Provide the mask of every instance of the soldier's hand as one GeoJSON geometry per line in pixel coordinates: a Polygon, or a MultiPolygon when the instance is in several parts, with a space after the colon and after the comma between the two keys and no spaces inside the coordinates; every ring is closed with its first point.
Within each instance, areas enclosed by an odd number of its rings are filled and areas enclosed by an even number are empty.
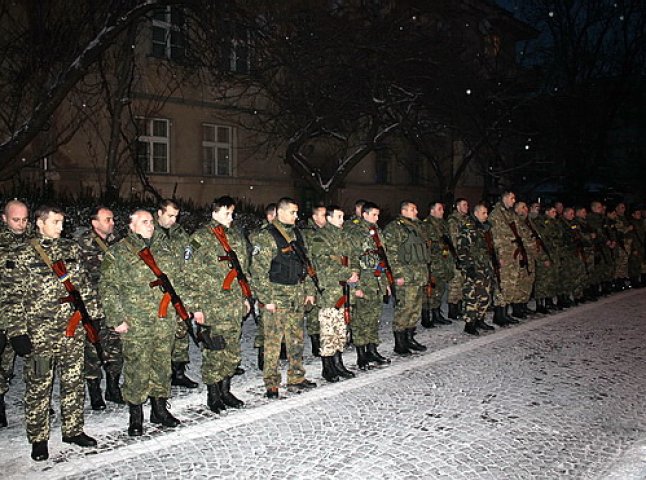
{"type": "Polygon", "coordinates": [[[364,292],[361,290],[359,289],[355,291],[355,296],[359,298],[363,298],[364,296],[364,292]]]}
{"type": "Polygon", "coordinates": [[[203,312],[199,311],[200,312],[193,312],[193,316],[196,323],[200,325],[203,325],[205,322],[205,317],[203,312]]]}
{"type": "Polygon", "coordinates": [[[114,328],[115,332],[119,333],[120,334],[127,333],[129,328],[127,323],[125,321],[121,323],[121,324],[114,328]]]}
{"type": "Polygon", "coordinates": [[[272,304],[266,304],[265,307],[266,310],[272,313],[275,313],[277,309],[276,304],[270,303],[272,304]]]}
{"type": "Polygon", "coordinates": [[[347,283],[357,283],[359,280],[359,276],[358,272],[353,272],[351,277],[348,280],[347,278],[347,283]]]}
{"type": "Polygon", "coordinates": [[[12,347],[17,355],[22,356],[29,355],[32,351],[32,344],[30,339],[28,335],[24,334],[10,338],[10,342],[12,347]]]}
{"type": "Polygon", "coordinates": [[[395,282],[397,286],[403,286],[405,283],[405,279],[401,277],[399,278],[397,278],[395,282]]]}
{"type": "Polygon", "coordinates": [[[305,305],[309,304],[311,305],[315,305],[315,297],[313,296],[308,295],[305,299],[305,305]]]}

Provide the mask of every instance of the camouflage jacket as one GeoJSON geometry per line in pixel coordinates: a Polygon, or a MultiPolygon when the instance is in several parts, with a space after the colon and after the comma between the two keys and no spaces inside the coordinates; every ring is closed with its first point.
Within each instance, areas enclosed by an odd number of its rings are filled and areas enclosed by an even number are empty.
{"type": "MultiPolygon", "coordinates": [[[[57,355],[66,350],[68,340],[65,333],[70,318],[74,312],[74,307],[69,303],[60,303],[60,299],[68,296],[67,291],[52,269],[30,243],[26,243],[14,251],[14,260],[7,262],[8,281],[12,286],[12,293],[6,301],[8,320],[7,333],[9,337],[26,334],[31,338],[34,353],[44,355],[57,355]]],[[[37,235],[34,240],[43,248],[50,262],[63,261],[72,283],[80,293],[90,316],[94,318],[97,314],[97,302],[90,284],[88,273],[80,260],[80,246],[72,240],[63,238],[50,239],[37,235]]],[[[74,339],[82,342],[85,334],[83,327],[79,324],[74,333],[74,339]]]]}
{"type": "MultiPolygon", "coordinates": [[[[259,300],[265,304],[276,303],[281,309],[288,306],[281,303],[287,292],[291,292],[295,296],[315,295],[315,289],[310,279],[304,277],[302,282],[296,285],[284,285],[271,282],[269,277],[272,261],[278,253],[278,247],[274,238],[270,232],[270,224],[265,228],[260,230],[256,235],[252,235],[253,249],[253,256],[251,266],[251,271],[254,281],[254,287],[259,300]]],[[[273,223],[278,223],[286,232],[290,236],[289,241],[296,240],[295,226],[284,224],[275,219],[273,223]]],[[[305,248],[307,252],[307,244],[304,238],[305,248]]]]}
{"type": "MultiPolygon", "coordinates": [[[[224,309],[236,301],[242,305],[244,299],[237,281],[234,278],[229,290],[223,290],[224,280],[231,271],[230,263],[226,260],[219,259],[227,255],[222,245],[213,232],[214,228],[221,225],[213,219],[210,223],[198,229],[190,238],[191,254],[188,258],[184,274],[186,285],[186,295],[184,299],[195,311],[205,310],[224,309]]],[[[222,225],[231,248],[236,254],[243,270],[249,282],[251,282],[247,267],[249,263],[247,249],[247,242],[242,233],[234,228],[228,228],[222,225]]],[[[206,317],[207,324],[213,319],[206,317]]]]}
{"type": "Polygon", "coordinates": [[[562,252],[564,256],[575,255],[582,259],[585,254],[585,250],[586,243],[579,224],[576,219],[569,221],[562,217],[560,220],[563,234],[563,250],[562,252]]]}
{"type": "Polygon", "coordinates": [[[422,223],[419,219],[415,221],[400,216],[385,227],[382,241],[386,247],[390,264],[395,278],[404,278],[406,286],[424,286],[428,281],[428,269],[427,265],[431,260],[425,240],[422,223]]]}
{"type": "Polygon", "coordinates": [[[494,207],[489,218],[489,223],[491,226],[491,230],[497,255],[500,259],[512,257],[518,247],[515,241],[515,237],[509,223],[514,222],[518,228],[519,218],[513,210],[506,208],[502,202],[498,202],[494,207]]]}
{"type": "Polygon", "coordinates": [[[484,277],[493,277],[493,272],[492,261],[487,246],[485,238],[485,232],[491,228],[488,224],[483,224],[472,216],[469,216],[462,226],[456,247],[460,268],[467,274],[469,278],[484,277]]]}
{"type": "MultiPolygon", "coordinates": [[[[387,281],[379,268],[379,258],[376,252],[376,248],[375,243],[371,235],[371,231],[377,231],[383,244],[384,242],[383,235],[377,225],[369,223],[362,219],[357,223],[344,224],[344,229],[350,239],[352,252],[350,261],[353,266],[357,265],[360,273],[360,284],[385,289],[387,281]]],[[[390,259],[387,246],[384,246],[390,264],[390,259]]]]}
{"type": "Polygon", "coordinates": [[[359,271],[358,264],[352,265],[352,248],[348,234],[343,229],[327,223],[323,228],[319,228],[310,238],[308,243],[312,259],[317,271],[321,285],[325,290],[321,299],[317,299],[317,303],[324,307],[332,307],[342,294],[342,288],[338,282],[348,280],[354,271],[359,271]],[[346,262],[344,262],[342,257],[346,257],[346,262]]]}
{"type": "Polygon", "coordinates": [[[30,229],[23,235],[16,235],[3,223],[0,227],[0,330],[5,330],[7,326],[7,318],[4,312],[6,308],[5,303],[9,295],[13,295],[13,286],[10,280],[11,276],[11,270],[14,268],[16,260],[16,250],[25,244],[32,236],[30,229]]]}
{"type": "Polygon", "coordinates": [[[100,268],[105,254],[109,246],[116,242],[116,237],[111,234],[105,240],[100,237],[91,229],[77,239],[81,249],[81,259],[88,273],[93,286],[97,289],[100,276],[100,268]]]}
{"type": "MultiPolygon", "coordinates": [[[[174,253],[169,250],[169,244],[162,241],[155,241],[154,236],[148,243],[140,236],[130,232],[128,236],[110,247],[101,264],[101,277],[99,283],[99,296],[105,313],[107,326],[114,328],[125,321],[131,328],[135,328],[143,322],[157,319],[159,306],[163,295],[158,287],[151,288],[149,283],[156,280],[155,275],[136,252],[148,245],[157,264],[162,271],[167,274],[176,291],[180,293],[184,286],[183,280],[177,267],[174,253]]],[[[166,315],[175,315],[171,304],[166,315]]]]}
{"type": "Polygon", "coordinates": [[[458,245],[457,244],[457,240],[463,225],[469,218],[469,215],[464,215],[460,214],[456,209],[447,217],[447,223],[450,236],[454,246],[458,245]]]}
{"type": "Polygon", "coordinates": [[[429,216],[422,223],[429,250],[431,269],[434,275],[444,278],[451,278],[453,275],[453,269],[457,258],[454,258],[454,254],[457,254],[454,243],[449,233],[448,223],[442,219],[429,216]]]}

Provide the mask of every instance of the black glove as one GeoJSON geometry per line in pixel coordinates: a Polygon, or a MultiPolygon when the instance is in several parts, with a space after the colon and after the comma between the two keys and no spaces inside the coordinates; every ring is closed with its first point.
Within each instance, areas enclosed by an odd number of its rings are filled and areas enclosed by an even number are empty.
{"type": "Polygon", "coordinates": [[[32,344],[30,339],[28,335],[24,334],[9,338],[12,347],[17,355],[22,356],[29,355],[32,351],[32,344]]]}
{"type": "Polygon", "coordinates": [[[7,341],[6,333],[4,331],[0,331],[0,355],[3,353],[6,345],[7,341]]]}

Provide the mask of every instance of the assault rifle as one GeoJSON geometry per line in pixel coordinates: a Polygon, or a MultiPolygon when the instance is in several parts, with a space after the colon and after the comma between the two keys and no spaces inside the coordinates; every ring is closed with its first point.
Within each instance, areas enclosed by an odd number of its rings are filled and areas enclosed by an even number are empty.
{"type": "MultiPolygon", "coordinates": [[[[395,279],[384,248],[376,228],[370,228],[369,233],[375,244],[375,252],[379,258],[379,262],[378,267],[375,271],[375,275],[380,276],[382,271],[384,271],[390,288],[390,294],[393,299],[395,304],[397,304],[395,279]]],[[[386,298],[388,297],[384,296],[385,303],[387,303],[386,298]]]]}
{"type": "MultiPolygon", "coordinates": [[[[194,332],[192,324],[193,314],[188,312],[183,302],[175,290],[169,278],[158,266],[149,248],[145,247],[138,252],[138,255],[158,279],[149,283],[151,288],[159,287],[163,294],[163,296],[159,306],[158,317],[163,318],[167,316],[168,305],[172,303],[175,310],[181,319],[186,325],[188,334],[196,345],[200,347],[200,341],[194,332]]],[[[224,346],[220,348],[209,348],[207,343],[211,338],[206,338],[202,335],[201,339],[207,349],[218,350],[222,350],[224,346]]],[[[212,346],[217,347],[221,345],[215,341],[212,346]]]]}
{"type": "Polygon", "coordinates": [[[553,262],[552,258],[542,238],[536,229],[535,229],[530,220],[529,217],[525,218],[525,223],[531,232],[532,237],[535,241],[537,245],[547,256],[551,263],[553,262]]]}
{"type": "Polygon", "coordinates": [[[590,274],[588,270],[587,256],[585,252],[582,235],[579,229],[575,224],[569,227],[573,233],[576,252],[576,254],[583,262],[586,275],[590,274]]]}
{"type": "MultiPolygon", "coordinates": [[[[248,280],[242,268],[236,252],[231,247],[228,241],[224,228],[222,225],[212,228],[212,232],[218,240],[227,254],[223,256],[218,256],[218,261],[228,261],[231,269],[225,278],[222,286],[223,290],[230,291],[233,280],[237,279],[239,285],[243,295],[249,304],[250,310],[250,314],[257,325],[258,317],[255,307],[256,302],[260,303],[254,297],[248,280]]],[[[259,304],[259,307],[263,306],[259,304]]]]}
{"type": "Polygon", "coordinates": [[[516,243],[517,247],[513,255],[514,259],[518,258],[520,255],[520,260],[519,264],[521,268],[525,268],[528,274],[529,272],[529,262],[528,255],[521,237],[519,234],[515,221],[512,221],[508,224],[514,236],[514,240],[511,242],[516,243]]]}
{"type": "Polygon", "coordinates": [[[455,248],[449,235],[447,234],[443,234],[442,237],[442,241],[451,254],[457,266],[457,252],[455,248]]]}
{"type": "Polygon", "coordinates": [[[491,230],[484,230],[484,237],[487,249],[491,259],[494,272],[498,285],[499,290],[502,291],[501,284],[501,276],[500,271],[501,267],[499,259],[496,253],[493,240],[493,236],[491,230]]]}
{"type": "Polygon", "coordinates": [[[289,242],[288,246],[282,249],[283,253],[292,252],[294,253],[305,268],[307,276],[311,279],[319,295],[323,295],[324,289],[320,285],[319,279],[317,273],[306,252],[302,245],[297,240],[293,240],[289,242]]]}
{"type": "Polygon", "coordinates": [[[101,364],[103,365],[105,360],[97,329],[88,312],[80,293],[71,281],[65,264],[62,259],[51,264],[51,267],[57,277],[63,284],[68,294],[68,296],[59,299],[59,303],[70,303],[74,308],[74,312],[70,318],[67,325],[65,335],[72,338],[80,321],[86,333],[88,341],[94,346],[101,364]]]}
{"type": "Polygon", "coordinates": [[[425,286],[425,291],[427,298],[431,298],[436,285],[436,280],[434,276],[432,274],[431,266],[427,263],[428,276],[427,283],[425,286]]]}
{"type": "Polygon", "coordinates": [[[350,288],[350,284],[345,281],[339,281],[339,285],[342,286],[343,294],[336,303],[334,307],[338,309],[343,308],[344,321],[347,326],[351,323],[351,309],[350,305],[351,301],[350,288]]]}

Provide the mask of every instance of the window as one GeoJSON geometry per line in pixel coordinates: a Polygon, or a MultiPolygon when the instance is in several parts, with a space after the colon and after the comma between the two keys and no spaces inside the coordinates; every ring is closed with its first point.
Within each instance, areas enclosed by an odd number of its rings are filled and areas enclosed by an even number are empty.
{"type": "Polygon", "coordinates": [[[390,164],[389,157],[388,153],[381,151],[377,152],[377,157],[375,161],[375,184],[388,184],[390,181],[389,163],[390,164]]]}
{"type": "Polygon", "coordinates": [[[153,14],[152,25],[152,56],[159,58],[163,58],[175,60],[183,60],[185,56],[185,20],[183,11],[178,7],[165,6],[167,7],[155,10],[153,14]]]}
{"type": "Polygon", "coordinates": [[[137,159],[142,169],[148,173],[169,173],[169,130],[170,122],[166,119],[150,119],[138,118],[137,130],[139,134],[137,144],[137,159]]]}
{"type": "Polygon", "coordinates": [[[203,172],[205,175],[222,176],[233,176],[232,159],[232,138],[233,130],[231,127],[208,124],[203,124],[202,129],[203,172]]]}
{"type": "Polygon", "coordinates": [[[229,32],[223,36],[220,50],[222,61],[222,67],[228,71],[247,74],[251,72],[251,35],[249,29],[238,26],[231,22],[225,22],[224,32],[229,32]]]}

